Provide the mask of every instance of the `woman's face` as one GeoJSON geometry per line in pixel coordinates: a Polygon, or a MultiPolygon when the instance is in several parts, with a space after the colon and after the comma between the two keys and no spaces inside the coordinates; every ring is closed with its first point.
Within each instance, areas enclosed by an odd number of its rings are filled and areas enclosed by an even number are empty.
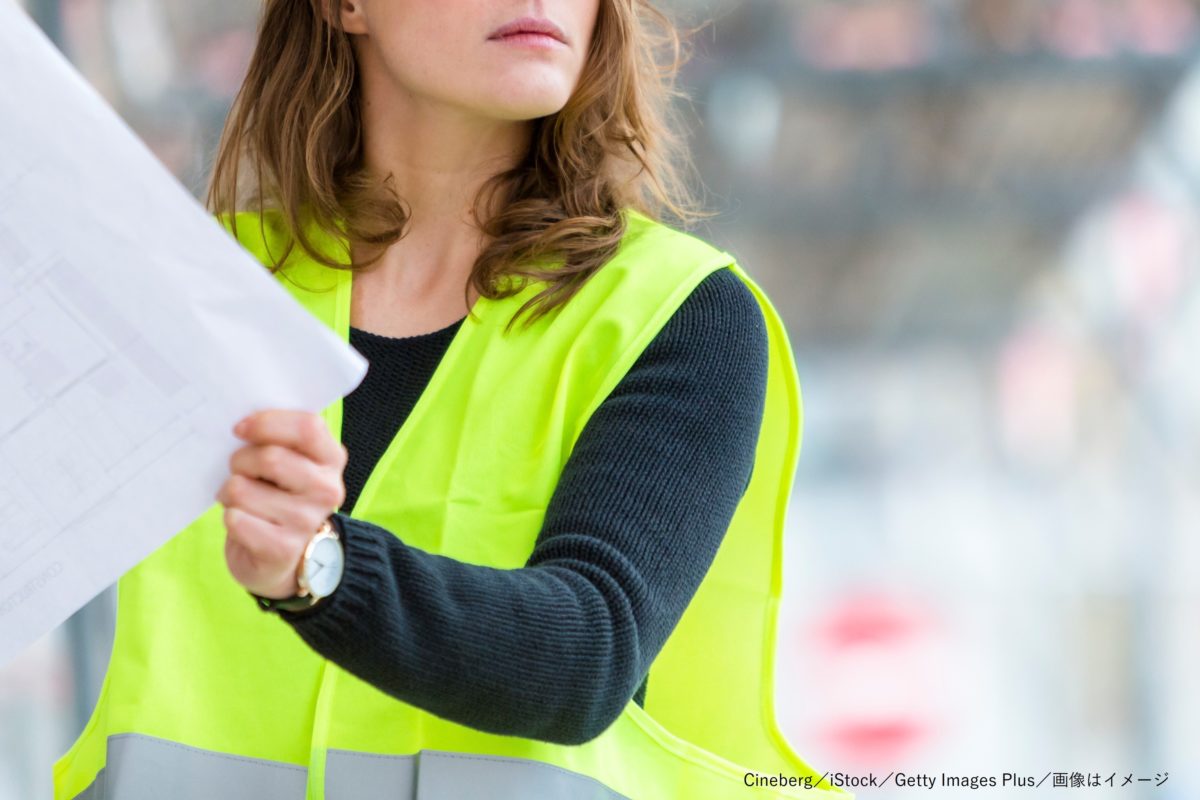
{"type": "Polygon", "coordinates": [[[445,104],[493,119],[529,120],[561,111],[577,84],[588,53],[601,0],[341,0],[342,23],[347,33],[358,34],[355,41],[361,69],[385,73],[381,77],[417,100],[445,104]],[[502,35],[508,25],[520,30],[535,30],[539,22],[547,25],[552,33],[528,32],[502,35]]]}

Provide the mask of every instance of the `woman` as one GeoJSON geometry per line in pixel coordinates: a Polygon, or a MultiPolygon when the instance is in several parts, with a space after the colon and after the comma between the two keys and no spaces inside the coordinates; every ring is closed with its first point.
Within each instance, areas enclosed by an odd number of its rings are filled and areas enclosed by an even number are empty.
{"type": "Polygon", "coordinates": [[[531,4],[467,0],[267,0],[253,61],[223,136],[210,191],[210,208],[313,314],[369,357],[370,372],[353,394],[319,414],[274,408],[250,415],[234,430],[243,440],[212,508],[121,581],[114,653],[97,708],[79,741],[56,766],[56,796],[98,798],[701,798],[793,796],[816,777],[778,734],[771,705],[771,658],[783,511],[795,463],[800,412],[789,348],[774,308],[728,255],[653,220],[658,209],[687,215],[670,166],[673,140],[665,124],[671,72],[654,62],[653,24],[677,42],[668,21],[641,0],[548,0],[531,4]]]}

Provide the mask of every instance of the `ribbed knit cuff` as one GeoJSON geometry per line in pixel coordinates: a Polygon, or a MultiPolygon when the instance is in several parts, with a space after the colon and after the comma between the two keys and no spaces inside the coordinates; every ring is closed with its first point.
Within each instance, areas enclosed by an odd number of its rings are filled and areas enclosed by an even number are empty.
{"type": "Polygon", "coordinates": [[[337,589],[314,607],[297,611],[280,611],[279,616],[288,622],[307,641],[315,647],[318,642],[335,643],[348,632],[361,630],[361,621],[376,604],[374,598],[379,588],[387,584],[387,543],[383,541],[380,534],[390,535],[380,529],[339,513],[333,515],[333,523],[338,529],[344,552],[344,571],[337,589]]]}

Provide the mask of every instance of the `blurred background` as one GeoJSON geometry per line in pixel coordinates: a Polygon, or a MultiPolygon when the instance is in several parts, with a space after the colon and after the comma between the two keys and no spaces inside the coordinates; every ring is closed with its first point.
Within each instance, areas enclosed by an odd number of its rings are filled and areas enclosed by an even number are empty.
{"type": "MultiPolygon", "coordinates": [[[[1200,796],[1200,371],[1187,371],[1200,340],[1200,13],[1189,0],[726,0],[665,3],[684,23],[711,19],[682,78],[693,100],[685,109],[709,206],[722,212],[695,232],[731,250],[786,317],[800,373],[807,423],[788,525],[786,607],[781,621],[778,714],[797,749],[819,770],[1061,777],[1075,791],[1118,797],[1192,800],[1200,796]]],[[[258,5],[233,0],[21,0],[40,25],[192,191],[200,193],[217,136],[252,47],[258,5]]],[[[113,598],[110,590],[0,673],[0,800],[49,797],[52,762],[81,730],[96,697],[111,645],[113,598]]],[[[983,796],[1002,798],[1060,795],[1047,779],[1040,790],[989,789],[983,796]]],[[[860,798],[900,798],[920,789],[860,790],[860,798]]]]}

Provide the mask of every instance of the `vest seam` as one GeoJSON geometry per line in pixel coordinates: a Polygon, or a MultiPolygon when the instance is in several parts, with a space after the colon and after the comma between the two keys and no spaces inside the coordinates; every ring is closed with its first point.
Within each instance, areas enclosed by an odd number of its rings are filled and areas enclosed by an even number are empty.
{"type": "MultiPolygon", "coordinates": [[[[781,355],[779,380],[789,403],[795,406],[797,414],[794,424],[789,425],[784,467],[776,507],[772,510],[773,549],[771,582],[779,588],[773,600],[764,611],[764,628],[766,641],[763,646],[759,721],[768,739],[773,742],[782,755],[813,772],[812,767],[800,754],[779,725],[775,704],[780,615],[783,587],[784,533],[791,504],[790,499],[797,469],[803,435],[804,421],[803,398],[793,350],[783,319],[760,286],[746,273],[742,277],[750,286],[764,308],[768,336],[774,339],[772,349],[781,355]],[[766,307],[770,308],[771,314],[766,314],[766,307]]],[[[853,797],[841,787],[830,786],[827,791],[853,797]]]]}
{"type": "MultiPolygon", "coordinates": [[[[709,750],[671,731],[644,709],[640,709],[641,714],[658,728],[648,727],[645,720],[638,717],[637,712],[627,709],[621,713],[628,715],[633,724],[665,750],[694,767],[706,771],[720,779],[728,779],[736,784],[738,776],[743,776],[748,773],[763,774],[751,767],[731,760],[717,752],[709,750]],[[688,752],[694,748],[699,753],[688,752]]],[[[796,794],[788,787],[771,787],[774,792],[782,797],[793,798],[812,797],[811,792],[819,792],[818,797],[825,797],[830,790],[820,788],[808,789],[800,789],[806,794],[796,794]]]]}

